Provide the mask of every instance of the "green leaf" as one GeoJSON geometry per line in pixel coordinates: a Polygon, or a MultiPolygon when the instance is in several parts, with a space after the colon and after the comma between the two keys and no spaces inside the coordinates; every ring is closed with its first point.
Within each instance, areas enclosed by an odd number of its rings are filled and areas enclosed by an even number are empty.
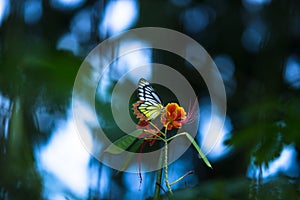
{"type": "Polygon", "coordinates": [[[130,145],[136,140],[138,136],[142,134],[143,130],[139,129],[138,129],[127,135],[120,138],[114,142],[110,145],[108,147],[104,152],[107,152],[113,154],[120,154],[125,151],[125,150],[129,148],[130,145]]]}
{"type": "Polygon", "coordinates": [[[203,160],[208,167],[212,168],[212,167],[208,160],[202,151],[199,146],[194,139],[189,133],[185,133],[186,137],[189,139],[196,149],[203,160]]]}
{"type": "MultiPolygon", "coordinates": [[[[134,154],[132,153],[133,154],[128,154],[125,159],[120,170],[118,171],[125,171],[128,167],[131,160],[134,154]]],[[[136,152],[142,144],[145,141],[143,140],[139,140],[134,144],[131,146],[129,150],[132,152],[136,152]]]]}

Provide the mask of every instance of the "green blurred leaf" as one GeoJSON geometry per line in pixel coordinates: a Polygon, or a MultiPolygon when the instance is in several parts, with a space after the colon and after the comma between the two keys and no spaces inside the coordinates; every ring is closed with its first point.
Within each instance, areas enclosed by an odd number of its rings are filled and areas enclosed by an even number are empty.
{"type": "MultiPolygon", "coordinates": [[[[120,170],[118,171],[125,171],[128,167],[132,158],[134,154],[127,154],[127,155],[120,170]]],[[[145,141],[143,140],[138,140],[137,142],[132,145],[129,149],[131,152],[136,152],[142,144],[145,141]]]]}
{"type": "Polygon", "coordinates": [[[249,162],[253,157],[255,165],[263,165],[268,166],[269,162],[279,157],[280,153],[282,150],[284,144],[286,144],[287,138],[290,133],[286,133],[285,111],[287,105],[282,103],[278,98],[263,97],[263,98],[254,102],[250,104],[246,107],[242,109],[237,120],[238,127],[234,130],[232,135],[230,139],[226,141],[226,145],[231,145],[235,147],[245,151],[244,156],[245,154],[249,162]]]}
{"type": "Polygon", "coordinates": [[[113,154],[119,154],[123,152],[130,147],[137,138],[138,136],[142,134],[143,130],[139,129],[138,129],[127,135],[122,137],[114,142],[109,146],[108,147],[105,151],[106,152],[113,154]]]}
{"type": "MultiPolygon", "coordinates": [[[[179,199],[191,200],[198,199],[220,199],[224,200],[239,199],[262,199],[266,200],[281,199],[299,199],[299,180],[286,177],[276,177],[263,183],[260,185],[255,182],[255,180],[248,179],[245,177],[237,177],[239,178],[219,179],[210,180],[202,182],[199,186],[181,189],[175,190],[173,197],[174,200],[179,199]]],[[[166,194],[161,197],[161,199],[169,199],[169,196],[166,194]]]]}
{"type": "Polygon", "coordinates": [[[204,154],[199,146],[194,139],[189,133],[185,132],[181,134],[187,135],[186,136],[191,142],[195,148],[196,149],[203,160],[208,167],[212,168],[212,167],[210,163],[204,154]]]}

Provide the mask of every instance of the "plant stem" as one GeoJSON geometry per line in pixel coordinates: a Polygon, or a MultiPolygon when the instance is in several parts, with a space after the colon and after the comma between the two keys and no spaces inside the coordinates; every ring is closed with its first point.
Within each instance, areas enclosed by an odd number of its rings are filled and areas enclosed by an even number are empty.
{"type": "Polygon", "coordinates": [[[154,139],[159,140],[165,140],[163,138],[158,135],[156,134],[158,133],[154,133],[151,131],[147,130],[143,130],[144,132],[149,133],[152,135],[158,137],[156,138],[144,138],[145,140],[149,139],[150,140],[154,139]]]}
{"type": "Polygon", "coordinates": [[[188,172],[176,180],[174,182],[170,183],[170,187],[171,186],[175,184],[180,181],[187,176],[194,173],[194,171],[190,171],[188,172]]]}
{"type": "Polygon", "coordinates": [[[158,165],[159,166],[159,170],[157,171],[156,180],[155,190],[154,195],[154,199],[157,200],[159,199],[160,193],[161,184],[162,178],[162,173],[163,169],[162,164],[163,156],[163,152],[161,152],[158,165]]]}
{"type": "Polygon", "coordinates": [[[165,149],[164,165],[165,179],[165,183],[168,189],[168,191],[171,195],[173,194],[172,191],[171,187],[169,183],[168,176],[168,145],[167,136],[166,131],[167,133],[167,128],[165,128],[165,136],[164,134],[165,140],[164,139],[165,144],[165,148],[164,151],[165,149]]]}
{"type": "Polygon", "coordinates": [[[179,136],[186,135],[187,133],[186,132],[182,132],[182,133],[177,134],[167,139],[167,141],[169,141],[179,136]]]}
{"type": "Polygon", "coordinates": [[[165,130],[165,133],[161,132],[159,128],[154,124],[151,122],[148,123],[153,126],[158,132],[165,136],[166,132],[165,130]]]}

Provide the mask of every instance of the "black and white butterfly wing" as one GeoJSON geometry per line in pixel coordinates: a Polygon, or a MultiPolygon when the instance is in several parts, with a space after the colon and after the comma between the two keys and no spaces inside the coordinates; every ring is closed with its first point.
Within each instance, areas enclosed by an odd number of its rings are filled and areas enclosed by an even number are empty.
{"type": "Polygon", "coordinates": [[[152,87],[148,81],[142,78],[139,80],[138,89],[138,94],[139,100],[143,100],[149,102],[151,102],[155,104],[162,104],[162,102],[159,96],[152,87]]]}
{"type": "Polygon", "coordinates": [[[162,113],[163,107],[162,102],[159,96],[152,87],[148,81],[142,78],[139,80],[138,87],[138,97],[140,101],[138,102],[140,102],[136,109],[140,110],[138,111],[143,114],[147,120],[151,120],[154,119],[162,113]]]}

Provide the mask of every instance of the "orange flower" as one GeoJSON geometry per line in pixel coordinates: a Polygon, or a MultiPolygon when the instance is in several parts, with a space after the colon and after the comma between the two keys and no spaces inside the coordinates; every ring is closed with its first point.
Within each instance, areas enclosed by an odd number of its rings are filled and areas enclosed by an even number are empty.
{"type": "Polygon", "coordinates": [[[163,113],[161,117],[161,121],[163,124],[167,129],[167,130],[171,130],[173,128],[178,128],[178,129],[182,127],[182,122],[183,124],[186,118],[186,113],[183,107],[181,107],[176,103],[169,103],[165,108],[165,112],[163,113]]]}

